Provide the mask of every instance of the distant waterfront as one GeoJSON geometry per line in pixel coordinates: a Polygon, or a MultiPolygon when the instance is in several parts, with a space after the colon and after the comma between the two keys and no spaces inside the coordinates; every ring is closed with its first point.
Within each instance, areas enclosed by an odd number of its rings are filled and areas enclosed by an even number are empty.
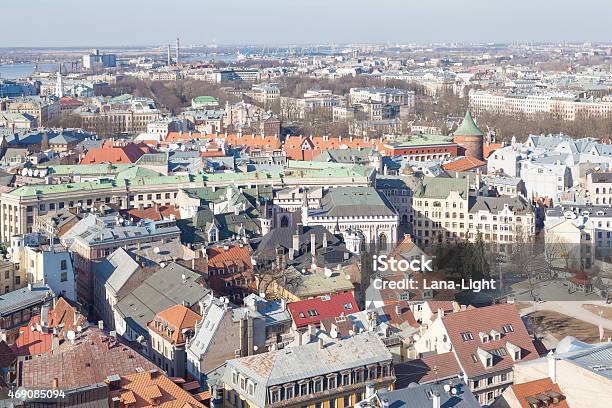
{"type": "MultiPolygon", "coordinates": [[[[31,76],[34,72],[35,68],[35,64],[27,63],[21,64],[12,64],[0,65],[0,78],[7,79],[15,79],[20,78],[27,77],[31,76]]],[[[56,68],[56,64],[47,63],[45,64],[40,64],[39,69],[41,72],[52,71],[56,68]]]]}

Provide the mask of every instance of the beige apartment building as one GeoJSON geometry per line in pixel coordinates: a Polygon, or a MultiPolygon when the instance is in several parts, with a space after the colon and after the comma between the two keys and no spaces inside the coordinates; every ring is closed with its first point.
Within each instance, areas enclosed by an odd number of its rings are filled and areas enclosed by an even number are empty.
{"type": "Polygon", "coordinates": [[[133,134],[142,133],[147,131],[147,125],[151,122],[159,120],[161,116],[160,112],[156,110],[152,111],[142,111],[142,112],[127,110],[110,110],[93,113],[85,113],[81,115],[83,127],[86,130],[107,129],[114,132],[128,134],[133,134]]]}
{"type": "Polygon", "coordinates": [[[26,97],[8,101],[5,106],[1,107],[9,113],[18,114],[27,114],[36,119],[37,126],[44,126],[47,122],[60,114],[60,106],[58,101],[54,99],[46,99],[33,97],[29,98],[26,97]]]}
{"type": "Polygon", "coordinates": [[[528,241],[535,235],[535,214],[531,205],[521,196],[510,196],[492,197],[476,196],[474,192],[470,192],[468,180],[462,179],[426,178],[421,186],[415,190],[413,201],[413,217],[414,233],[417,242],[427,245],[436,243],[463,240],[474,240],[480,235],[485,242],[496,242],[502,251],[509,244],[528,241]]]}

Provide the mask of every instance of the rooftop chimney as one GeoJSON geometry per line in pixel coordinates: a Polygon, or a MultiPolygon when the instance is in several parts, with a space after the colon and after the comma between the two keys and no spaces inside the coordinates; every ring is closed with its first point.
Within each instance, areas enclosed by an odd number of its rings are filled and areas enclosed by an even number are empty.
{"type": "Polygon", "coordinates": [[[548,366],[548,375],[553,383],[556,383],[556,358],[553,353],[554,352],[550,351],[547,356],[548,366]]]}
{"type": "Polygon", "coordinates": [[[319,338],[318,341],[318,345],[320,350],[324,349],[325,347],[325,346],[323,338],[319,338]]]}
{"type": "Polygon", "coordinates": [[[441,408],[441,399],[439,393],[436,391],[434,391],[432,395],[432,407],[435,408],[441,408]]]}

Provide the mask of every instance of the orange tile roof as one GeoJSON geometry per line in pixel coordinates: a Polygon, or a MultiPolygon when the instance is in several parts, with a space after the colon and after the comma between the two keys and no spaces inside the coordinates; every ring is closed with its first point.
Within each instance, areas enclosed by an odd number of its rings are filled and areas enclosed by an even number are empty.
{"type": "Polygon", "coordinates": [[[206,400],[198,395],[195,396],[186,391],[167,377],[157,370],[152,370],[139,373],[122,376],[117,390],[112,388],[109,392],[109,401],[111,404],[114,397],[118,397],[123,404],[130,404],[131,408],[157,407],[164,408],[184,408],[188,407],[197,408],[205,408],[205,405],[199,401],[206,400]]]}
{"type": "Polygon", "coordinates": [[[181,304],[178,304],[162,311],[157,314],[152,322],[149,321],[148,328],[161,335],[173,344],[183,343],[185,340],[182,331],[185,329],[193,329],[195,325],[201,318],[201,316],[185,306],[181,304]],[[166,326],[169,330],[165,330],[166,326]]]}
{"type": "Polygon", "coordinates": [[[89,150],[81,160],[79,164],[98,164],[107,162],[114,164],[128,164],[135,163],[140,157],[146,153],[152,153],[156,152],[153,148],[143,143],[136,144],[134,143],[118,143],[108,140],[99,148],[94,148],[89,150]]]}
{"type": "Polygon", "coordinates": [[[252,268],[250,249],[245,245],[241,246],[237,245],[232,245],[227,250],[222,247],[207,248],[208,263],[208,267],[223,269],[229,266],[239,265],[248,268],[252,268]]]}
{"type": "MultiPolygon", "coordinates": [[[[515,384],[511,386],[512,391],[519,402],[522,408],[531,408],[531,406],[527,400],[527,397],[533,397],[538,394],[545,394],[548,392],[552,391],[556,393],[562,394],[560,387],[556,384],[548,377],[545,378],[520,384],[515,384]]],[[[561,408],[570,408],[565,398],[562,398],[560,402],[556,403],[550,402],[546,407],[561,408]]]]}
{"type": "Polygon", "coordinates": [[[374,146],[381,152],[383,149],[383,140],[379,139],[341,136],[336,137],[320,136],[311,136],[293,135],[286,138],[284,142],[283,149],[285,151],[287,158],[294,160],[310,160],[325,150],[331,149],[348,148],[370,148],[374,146]]]}
{"type": "Polygon", "coordinates": [[[447,163],[442,166],[444,170],[455,171],[461,172],[462,171],[466,171],[474,169],[485,166],[487,162],[485,162],[473,157],[466,156],[457,160],[447,163]]]}
{"type": "Polygon", "coordinates": [[[503,143],[493,143],[487,144],[486,142],[483,146],[483,157],[486,159],[493,152],[498,149],[503,147],[503,143]]]}
{"type": "Polygon", "coordinates": [[[135,208],[125,211],[125,213],[128,217],[132,217],[134,221],[138,221],[142,219],[149,219],[154,221],[158,221],[164,219],[169,219],[173,214],[176,220],[180,219],[180,211],[176,207],[172,206],[154,206],[142,209],[135,208]]]}
{"type": "Polygon", "coordinates": [[[27,326],[20,327],[18,336],[15,342],[12,346],[14,353],[18,356],[30,356],[37,355],[49,352],[52,348],[52,338],[53,334],[40,331],[37,330],[37,327],[40,323],[40,316],[33,316],[27,326]],[[30,329],[34,326],[34,330],[30,329]]]}
{"type": "Polygon", "coordinates": [[[267,136],[259,134],[215,134],[213,133],[209,134],[194,132],[169,132],[163,144],[185,142],[196,139],[214,141],[218,139],[224,140],[227,145],[232,147],[241,146],[245,146],[249,148],[254,148],[264,150],[275,150],[281,148],[281,142],[279,137],[275,135],[271,136],[267,136]]]}

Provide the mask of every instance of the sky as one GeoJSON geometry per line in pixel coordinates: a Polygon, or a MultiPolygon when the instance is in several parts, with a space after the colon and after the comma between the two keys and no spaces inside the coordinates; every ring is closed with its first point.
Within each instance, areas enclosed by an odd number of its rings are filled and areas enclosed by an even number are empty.
{"type": "Polygon", "coordinates": [[[95,1],[73,0],[2,0],[2,37],[0,47],[107,46],[161,45],[175,40],[180,35],[182,45],[215,43],[220,45],[247,44],[301,44],[473,42],[503,42],[524,41],[547,42],[612,42],[612,0],[219,0],[103,0],[95,1]]]}

